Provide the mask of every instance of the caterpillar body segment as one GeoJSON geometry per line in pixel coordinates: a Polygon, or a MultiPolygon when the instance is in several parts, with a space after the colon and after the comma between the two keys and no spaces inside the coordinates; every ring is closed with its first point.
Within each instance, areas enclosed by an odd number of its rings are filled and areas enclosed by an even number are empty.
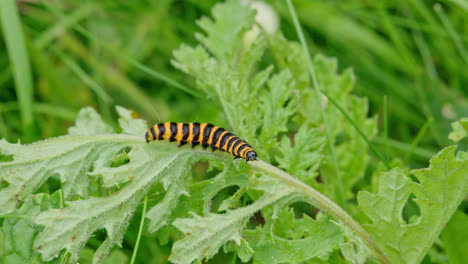
{"type": "Polygon", "coordinates": [[[200,145],[204,148],[210,147],[213,151],[217,149],[228,152],[236,158],[242,158],[247,161],[256,160],[257,155],[255,150],[245,141],[241,139],[232,133],[222,128],[209,123],[200,123],[196,122],[190,123],[181,123],[167,122],[165,123],[159,123],[148,129],[145,136],[147,142],[158,140],[176,141],[179,146],[189,143],[193,147],[200,145]]]}

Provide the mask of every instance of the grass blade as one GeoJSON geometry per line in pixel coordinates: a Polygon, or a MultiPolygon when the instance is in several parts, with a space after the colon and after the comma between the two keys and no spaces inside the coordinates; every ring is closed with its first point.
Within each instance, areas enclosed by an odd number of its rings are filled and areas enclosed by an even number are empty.
{"type": "MultiPolygon", "coordinates": [[[[434,4],[434,9],[436,13],[439,17],[442,22],[443,25],[449,34],[454,44],[461,56],[464,62],[468,65],[468,53],[465,46],[464,46],[463,42],[460,38],[449,19],[447,17],[441,5],[439,4],[434,4]]],[[[465,3],[466,6],[468,6],[468,3],[465,3]]]]}
{"type": "Polygon", "coordinates": [[[431,125],[434,120],[432,117],[430,118],[429,118],[419,131],[412,143],[409,150],[405,156],[404,160],[404,164],[407,164],[415,149],[421,140],[424,135],[426,131],[431,125]]]}
{"type": "Polygon", "coordinates": [[[139,228],[137,238],[133,252],[132,257],[130,264],[134,264],[135,260],[138,250],[141,236],[144,225],[144,221],[146,213],[147,207],[147,194],[144,199],[143,208],[140,225],[139,228]]]}
{"type": "Polygon", "coordinates": [[[92,90],[96,93],[98,97],[104,101],[106,103],[111,103],[112,99],[110,95],[108,95],[104,88],[94,81],[79,65],[75,63],[75,61],[61,51],[57,49],[53,48],[54,53],[58,55],[71,71],[80,79],[92,90]]]}
{"type": "Polygon", "coordinates": [[[389,158],[388,139],[388,113],[387,96],[384,96],[383,103],[383,117],[384,135],[384,156],[386,161],[388,162],[389,158]]]}
{"type": "Polygon", "coordinates": [[[330,128],[328,124],[328,121],[323,103],[321,99],[321,91],[315,72],[305,38],[302,31],[296,12],[292,4],[291,0],[286,0],[288,7],[296,29],[297,34],[301,43],[306,56],[309,72],[311,76],[318,101],[321,102],[321,113],[325,128],[326,132],[327,140],[327,144],[329,148],[336,175],[336,180],[338,188],[337,195],[339,200],[339,204],[346,208],[345,203],[343,183],[341,177],[341,173],[339,169],[334,147],[332,142],[332,138],[330,128]]]}
{"type": "Polygon", "coordinates": [[[7,51],[10,61],[15,83],[16,94],[18,98],[22,122],[23,126],[23,130],[28,137],[30,129],[33,124],[33,112],[32,108],[33,98],[33,89],[31,68],[22,29],[21,23],[16,5],[16,1],[12,0],[2,0],[0,3],[1,21],[6,42],[7,51]]]}

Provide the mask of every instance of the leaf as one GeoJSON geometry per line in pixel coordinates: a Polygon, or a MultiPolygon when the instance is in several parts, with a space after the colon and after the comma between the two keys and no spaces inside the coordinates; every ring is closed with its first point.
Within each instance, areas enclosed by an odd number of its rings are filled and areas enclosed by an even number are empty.
{"type": "Polygon", "coordinates": [[[129,110],[126,109],[120,106],[116,106],[116,109],[120,117],[119,120],[119,126],[123,129],[122,133],[127,134],[139,136],[144,135],[148,128],[148,126],[145,120],[140,119],[136,118],[133,117],[133,111],[129,110]]]}
{"type": "Polygon", "coordinates": [[[444,245],[445,251],[448,257],[449,263],[454,264],[462,264],[466,262],[466,250],[468,247],[468,240],[466,239],[468,235],[468,216],[458,209],[453,215],[447,225],[444,229],[441,234],[441,239],[444,245]]]}
{"type": "Polygon", "coordinates": [[[39,254],[35,253],[32,246],[34,238],[42,228],[34,224],[33,219],[42,211],[44,211],[50,208],[58,208],[61,200],[61,194],[60,191],[50,196],[47,194],[40,194],[28,196],[28,197],[23,204],[12,216],[3,220],[2,230],[4,237],[5,246],[3,254],[4,263],[41,263],[39,254]]]}
{"type": "Polygon", "coordinates": [[[235,0],[229,0],[225,2],[217,4],[213,7],[212,12],[213,20],[203,16],[197,23],[206,33],[206,37],[200,34],[196,34],[197,39],[209,50],[211,51],[218,60],[225,61],[232,67],[237,59],[237,55],[240,50],[242,42],[240,41],[245,33],[251,28],[254,23],[255,17],[255,13],[250,7],[241,5],[235,0]]]}
{"type": "MultiPolygon", "coordinates": [[[[328,102],[327,97],[323,96],[319,99],[323,102],[318,101],[316,94],[311,88],[303,92],[301,111],[304,121],[310,123],[324,132],[323,124],[319,108],[319,104],[324,103],[330,129],[332,137],[332,141],[335,146],[336,158],[341,175],[345,198],[350,199],[355,198],[352,189],[357,182],[363,177],[370,158],[365,141],[361,137],[353,126],[347,121],[339,110],[335,106],[328,102]]],[[[349,114],[353,121],[363,132],[366,137],[371,138],[376,134],[377,129],[376,118],[368,118],[368,103],[366,99],[355,96],[351,94],[355,79],[354,74],[350,68],[340,74],[337,72],[338,66],[336,59],[332,59],[319,55],[312,60],[315,68],[320,87],[342,107],[349,114]]],[[[332,198],[337,196],[337,184],[328,184],[336,181],[336,174],[330,153],[326,153],[325,158],[320,169],[321,176],[326,184],[325,193],[332,198]]],[[[329,148],[324,148],[327,152],[329,148]]]]}
{"type": "Polygon", "coordinates": [[[325,138],[320,133],[317,129],[309,129],[305,126],[302,126],[295,135],[293,139],[289,139],[289,136],[284,135],[280,143],[278,151],[279,154],[276,159],[280,167],[287,171],[301,180],[311,185],[317,175],[317,171],[323,158],[322,151],[325,142],[325,138]]]}
{"type": "Polygon", "coordinates": [[[134,147],[135,151],[129,152],[130,162],[117,168],[105,167],[98,167],[93,174],[103,176],[103,186],[108,187],[121,183],[127,184],[118,192],[107,197],[95,197],[83,200],[68,202],[66,208],[58,210],[51,210],[41,213],[36,219],[36,223],[44,226],[44,231],[38,235],[34,243],[35,249],[41,253],[44,260],[51,260],[64,248],[71,253],[71,262],[74,263],[78,257],[78,253],[92,234],[98,229],[105,229],[107,233],[107,238],[97,250],[93,259],[93,263],[100,263],[114,245],[119,245],[133,213],[145,195],[154,184],[159,181],[167,187],[169,179],[175,183],[170,185],[183,190],[177,194],[184,193],[183,180],[190,165],[201,157],[200,152],[192,151],[188,148],[182,151],[172,144],[167,143],[167,148],[154,148],[150,143],[134,147]]]}
{"type": "Polygon", "coordinates": [[[277,145],[277,137],[279,133],[287,131],[286,127],[288,120],[297,110],[297,104],[298,96],[293,96],[292,92],[294,84],[290,70],[285,69],[278,74],[271,77],[267,84],[269,88],[265,93],[261,93],[260,101],[261,103],[263,125],[258,140],[262,147],[260,151],[264,156],[277,145]]]}
{"type": "Polygon", "coordinates": [[[222,215],[210,213],[204,217],[194,214],[192,218],[177,219],[173,224],[185,234],[185,238],[176,242],[173,247],[173,250],[169,260],[175,263],[190,263],[195,259],[201,260],[205,258],[209,259],[215,254],[222,245],[229,241],[234,241],[237,245],[241,245],[242,235],[242,231],[247,221],[253,213],[292,193],[292,189],[286,186],[281,185],[276,180],[265,177],[260,177],[253,188],[265,191],[260,198],[250,205],[234,210],[222,215]]]}
{"type": "Polygon", "coordinates": [[[411,171],[413,175],[418,179],[419,183],[413,182],[399,169],[395,169],[383,175],[379,185],[379,190],[377,194],[373,194],[366,192],[359,192],[358,197],[359,206],[371,220],[372,224],[367,226],[367,230],[371,233],[377,243],[383,250],[392,263],[419,263],[423,258],[468,191],[468,160],[458,160],[454,157],[455,145],[444,149],[431,159],[429,168],[411,171]],[[411,223],[407,223],[401,218],[403,208],[407,199],[412,192],[416,196],[414,200],[420,209],[420,216],[415,216],[411,223]]]}
{"type": "Polygon", "coordinates": [[[301,219],[295,219],[293,211],[287,207],[272,223],[266,223],[263,228],[258,228],[254,230],[248,230],[244,231],[244,235],[254,250],[253,263],[300,263],[317,257],[327,259],[332,250],[339,247],[343,240],[339,227],[331,222],[327,216],[323,214],[318,214],[315,220],[304,214],[301,219]]]}
{"type": "Polygon", "coordinates": [[[68,129],[68,133],[71,135],[83,136],[90,135],[111,134],[113,131],[111,127],[105,123],[97,112],[93,108],[89,107],[86,107],[81,109],[78,115],[75,126],[73,126],[68,129]]]}
{"type": "Polygon", "coordinates": [[[308,88],[312,88],[309,85],[310,79],[308,69],[303,65],[307,65],[307,60],[303,50],[300,44],[296,42],[289,41],[280,33],[276,33],[268,39],[269,43],[269,47],[272,51],[272,55],[273,55],[278,66],[281,70],[285,69],[289,69],[293,75],[297,83],[297,87],[301,90],[308,88]]]}
{"type": "Polygon", "coordinates": [[[457,142],[461,140],[467,136],[468,132],[468,118],[464,117],[466,118],[461,118],[459,121],[453,122],[451,124],[453,131],[451,132],[450,133],[448,137],[449,139],[455,142],[457,142]]]}
{"type": "Polygon", "coordinates": [[[5,154],[15,156],[13,161],[0,163],[0,178],[7,183],[7,187],[0,189],[0,215],[9,213],[16,209],[23,199],[36,190],[50,177],[58,176],[62,183],[64,195],[67,200],[76,196],[87,197],[89,181],[86,175],[94,163],[98,164],[106,162],[121,149],[130,145],[128,139],[121,136],[113,135],[106,136],[67,136],[34,143],[29,145],[11,144],[4,140],[0,140],[0,151],[5,154]]]}

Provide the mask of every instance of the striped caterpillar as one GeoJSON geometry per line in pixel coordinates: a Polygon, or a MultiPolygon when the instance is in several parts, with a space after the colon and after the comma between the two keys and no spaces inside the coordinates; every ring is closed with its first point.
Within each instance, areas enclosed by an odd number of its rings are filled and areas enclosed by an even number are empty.
{"type": "Polygon", "coordinates": [[[168,122],[156,124],[147,131],[145,137],[147,142],[158,140],[177,141],[179,146],[189,143],[194,147],[200,144],[204,149],[210,146],[213,151],[217,149],[228,152],[236,158],[242,158],[248,161],[257,160],[257,153],[249,144],[232,133],[222,128],[213,125],[209,123],[199,123],[195,122],[191,123],[181,123],[168,122]]]}

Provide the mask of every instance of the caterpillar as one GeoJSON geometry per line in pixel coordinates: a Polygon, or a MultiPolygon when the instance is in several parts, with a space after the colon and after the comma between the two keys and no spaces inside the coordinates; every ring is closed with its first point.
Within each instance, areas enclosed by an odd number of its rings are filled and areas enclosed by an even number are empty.
{"type": "Polygon", "coordinates": [[[236,158],[242,158],[248,161],[257,160],[257,153],[246,141],[241,139],[232,133],[222,128],[209,123],[200,123],[196,122],[190,123],[181,123],[168,122],[164,123],[159,123],[149,128],[145,135],[146,142],[150,142],[156,140],[166,140],[172,142],[177,140],[179,147],[188,143],[193,147],[200,145],[205,149],[209,146],[214,150],[218,149],[222,151],[228,152],[236,158]]]}

